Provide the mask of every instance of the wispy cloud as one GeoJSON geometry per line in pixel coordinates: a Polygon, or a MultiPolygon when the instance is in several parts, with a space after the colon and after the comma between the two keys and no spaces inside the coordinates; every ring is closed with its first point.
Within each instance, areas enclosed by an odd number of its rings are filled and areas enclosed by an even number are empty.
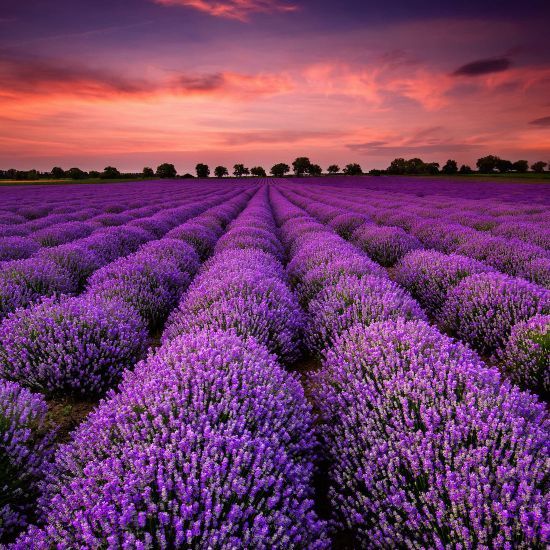
{"type": "Polygon", "coordinates": [[[166,6],[176,6],[189,7],[213,16],[221,17],[238,20],[244,22],[248,21],[251,15],[258,13],[293,12],[297,10],[298,6],[276,0],[153,0],[158,4],[166,6]]]}
{"type": "Polygon", "coordinates": [[[462,76],[473,77],[506,71],[511,67],[512,63],[510,59],[506,57],[500,57],[502,58],[481,59],[463,65],[456,69],[453,73],[454,76],[462,76]]]}
{"type": "Polygon", "coordinates": [[[535,119],[530,121],[529,124],[532,125],[540,127],[550,127],[550,116],[545,116],[547,117],[543,117],[535,119]]]}

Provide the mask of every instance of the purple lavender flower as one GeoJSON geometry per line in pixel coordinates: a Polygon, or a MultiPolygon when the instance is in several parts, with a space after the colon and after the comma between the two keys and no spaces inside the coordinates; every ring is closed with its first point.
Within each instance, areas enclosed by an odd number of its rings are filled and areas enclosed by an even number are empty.
{"type": "Polygon", "coordinates": [[[195,335],[185,335],[171,342],[126,376],[119,393],[111,395],[77,430],[71,443],[61,446],[45,486],[47,492],[42,500],[42,527],[33,529],[19,541],[18,548],[45,548],[60,540],[68,547],[95,547],[108,546],[142,548],[198,547],[203,548],[280,548],[287,547],[324,548],[328,545],[323,526],[313,511],[311,497],[311,454],[315,447],[311,414],[297,378],[284,372],[262,346],[250,339],[245,342],[234,334],[201,332],[195,335]]]}
{"type": "Polygon", "coordinates": [[[47,407],[43,397],[32,393],[13,382],[0,379],[0,543],[7,542],[32,519],[33,510],[38,494],[38,482],[42,476],[45,465],[51,454],[50,447],[51,435],[46,428],[47,407]]]}
{"type": "Polygon", "coordinates": [[[367,326],[374,322],[390,319],[402,318],[409,319],[425,319],[425,315],[416,301],[411,298],[405,291],[389,280],[376,276],[366,276],[361,278],[351,275],[340,277],[337,283],[324,289],[309,304],[305,335],[305,340],[309,349],[319,354],[324,350],[331,347],[338,336],[355,324],[361,324],[367,326]]]}
{"type": "Polygon", "coordinates": [[[352,234],[356,229],[370,221],[367,215],[350,212],[346,212],[331,219],[327,225],[332,228],[344,239],[350,239],[352,234]]]}
{"type": "Polygon", "coordinates": [[[30,236],[42,246],[49,247],[60,245],[77,239],[83,238],[91,234],[94,229],[94,225],[84,222],[74,221],[53,225],[32,233],[30,236]]]}
{"type": "Polygon", "coordinates": [[[35,241],[33,239],[21,236],[0,237],[0,261],[24,259],[33,255],[41,246],[35,241]]]}
{"type": "Polygon", "coordinates": [[[500,363],[513,382],[524,388],[530,389],[544,395],[550,395],[550,315],[538,315],[526,321],[520,322],[513,326],[510,336],[504,348],[497,353],[497,358],[500,363]]]}
{"type": "Polygon", "coordinates": [[[370,224],[364,224],[354,231],[352,238],[353,242],[369,255],[368,256],[376,262],[384,266],[392,266],[402,257],[410,251],[422,248],[422,245],[418,239],[412,235],[408,234],[401,228],[388,226],[382,227],[370,224]]]}
{"type": "Polygon", "coordinates": [[[463,279],[475,273],[481,273],[493,271],[491,268],[474,259],[454,254],[448,255],[432,250],[417,250],[405,255],[396,266],[395,275],[396,281],[408,290],[431,315],[437,314],[446,299],[448,292],[463,279]]]}
{"type": "Polygon", "coordinates": [[[464,279],[448,293],[446,301],[438,317],[444,325],[461,339],[469,343],[476,349],[483,353],[491,353],[504,346],[514,325],[540,313],[545,314],[550,313],[550,291],[543,289],[524,280],[510,277],[497,273],[474,274],[464,279]]]}
{"type": "Polygon", "coordinates": [[[58,294],[75,292],[76,288],[75,282],[71,279],[70,275],[53,262],[45,258],[37,258],[22,259],[4,263],[0,269],[0,320],[18,307],[24,307],[44,296],[50,296],[58,294]]]}
{"type": "Polygon", "coordinates": [[[136,362],[145,351],[148,341],[147,334],[140,318],[136,312],[121,302],[103,302],[86,295],[81,297],[64,298],[60,300],[46,299],[30,308],[18,310],[7,317],[0,326],[0,377],[16,381],[29,388],[49,394],[62,395],[70,394],[83,396],[100,394],[117,382],[123,370],[136,362]]]}
{"type": "Polygon", "coordinates": [[[533,396],[500,381],[498,372],[485,367],[475,354],[423,322],[399,320],[354,327],[344,334],[327,353],[324,369],[313,377],[312,386],[322,419],[322,440],[330,461],[330,497],[337,519],[351,531],[358,547],[459,548],[543,548],[548,542],[548,497],[546,483],[550,422],[544,405],[533,396]]]}

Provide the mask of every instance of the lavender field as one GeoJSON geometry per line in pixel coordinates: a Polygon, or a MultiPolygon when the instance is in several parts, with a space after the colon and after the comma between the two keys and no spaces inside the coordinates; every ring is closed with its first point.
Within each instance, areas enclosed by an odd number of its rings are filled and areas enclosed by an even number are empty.
{"type": "Polygon", "coordinates": [[[0,208],[0,543],[16,549],[291,548],[542,549],[550,546],[550,416],[550,185],[397,178],[325,177],[205,180],[4,188],[0,208]]]}

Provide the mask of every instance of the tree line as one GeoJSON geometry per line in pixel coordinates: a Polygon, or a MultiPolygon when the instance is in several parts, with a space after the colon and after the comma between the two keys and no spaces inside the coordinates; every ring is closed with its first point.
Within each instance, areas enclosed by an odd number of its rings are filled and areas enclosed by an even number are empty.
{"type": "MultiPolygon", "coordinates": [[[[155,169],[146,166],[140,173],[121,172],[113,166],[108,166],[101,172],[92,170],[87,172],[76,167],[65,170],[57,166],[49,172],[41,172],[37,170],[20,171],[15,169],[0,170],[0,179],[18,180],[67,179],[79,180],[88,179],[130,179],[175,178],[179,176],[174,165],[169,163],[162,163],[155,169]]],[[[459,167],[455,160],[450,159],[442,166],[436,162],[425,162],[419,158],[405,159],[396,157],[386,170],[373,169],[366,173],[370,175],[464,175],[476,173],[470,166],[463,164],[459,167]]],[[[361,175],[365,173],[359,163],[348,163],[342,170],[338,164],[331,164],[324,172],[320,165],[311,162],[308,157],[298,157],[289,165],[285,163],[278,163],[272,166],[269,172],[273,177],[284,177],[291,173],[296,177],[330,175],[361,175]]],[[[527,160],[510,161],[494,155],[479,158],[476,163],[477,173],[483,174],[498,173],[526,173],[530,169],[536,173],[543,173],[550,163],[539,161],[529,165],[527,160]]],[[[258,177],[267,177],[267,171],[261,166],[247,167],[241,163],[233,165],[232,176],[237,177],[253,176],[258,177]]],[[[203,163],[198,163],[195,168],[196,178],[208,178],[211,174],[210,166],[203,163]]],[[[222,178],[230,175],[227,167],[220,165],[214,168],[213,173],[215,177],[222,178]]],[[[186,178],[194,178],[193,174],[187,173],[179,177],[186,178]]]]}

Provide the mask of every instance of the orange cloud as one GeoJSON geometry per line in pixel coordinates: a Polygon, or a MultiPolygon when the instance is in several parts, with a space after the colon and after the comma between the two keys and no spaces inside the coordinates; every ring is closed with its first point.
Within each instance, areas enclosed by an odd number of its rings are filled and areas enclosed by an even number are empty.
{"type": "Polygon", "coordinates": [[[292,4],[282,3],[276,0],[227,0],[223,1],[209,0],[153,0],[158,4],[166,6],[179,6],[190,7],[213,16],[222,17],[238,20],[244,22],[248,21],[251,14],[258,13],[291,12],[296,11],[298,7],[292,4]]]}

